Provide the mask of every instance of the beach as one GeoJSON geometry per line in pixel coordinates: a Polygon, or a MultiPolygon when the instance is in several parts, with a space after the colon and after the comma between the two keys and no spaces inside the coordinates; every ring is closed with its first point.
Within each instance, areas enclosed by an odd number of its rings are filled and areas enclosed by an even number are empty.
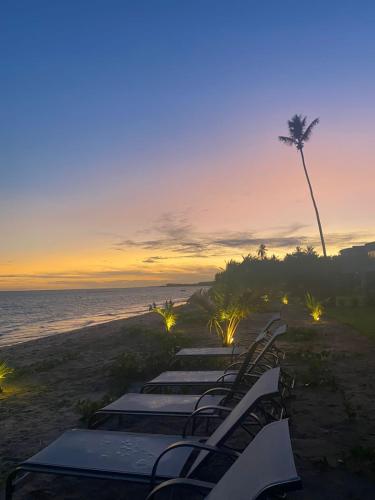
{"type": "MultiPolygon", "coordinates": [[[[291,307],[282,309],[282,317],[293,331],[277,344],[287,352],[283,368],[296,376],[296,387],[288,403],[293,448],[297,467],[304,483],[304,490],[291,494],[290,498],[305,499],[320,498],[324,499],[375,498],[374,469],[375,461],[367,450],[375,450],[375,403],[373,396],[375,365],[375,346],[373,341],[349,327],[326,318],[313,327],[307,314],[291,307]]],[[[156,340],[168,335],[163,330],[160,318],[154,314],[145,314],[136,317],[110,322],[3,348],[0,357],[16,370],[0,397],[0,419],[1,423],[0,462],[2,478],[20,461],[32,455],[56,438],[65,430],[75,427],[85,427],[76,405],[80,401],[99,401],[103,398],[113,396],[120,391],[113,384],[113,367],[122,353],[138,353],[140,357],[157,356],[159,347],[151,338],[154,331],[156,340]]],[[[148,487],[121,485],[100,481],[65,478],[37,477],[24,485],[15,498],[64,499],[89,498],[142,498],[148,487]]],[[[205,321],[189,306],[182,306],[179,310],[180,320],[175,332],[175,344],[198,346],[219,345],[217,338],[208,331],[205,321]]],[[[172,419],[160,418],[149,421],[145,419],[128,420],[126,429],[133,431],[180,434],[182,425],[172,419]]],[[[266,321],[272,310],[253,314],[240,325],[237,341],[247,344],[266,321]]],[[[128,385],[128,390],[138,390],[143,380],[133,381],[128,385]]]]}

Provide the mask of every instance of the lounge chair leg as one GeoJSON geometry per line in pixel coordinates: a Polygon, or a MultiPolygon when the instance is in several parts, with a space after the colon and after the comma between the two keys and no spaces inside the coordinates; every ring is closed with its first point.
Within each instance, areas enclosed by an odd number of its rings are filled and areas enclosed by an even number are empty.
{"type": "Polygon", "coordinates": [[[15,485],[14,484],[14,479],[16,478],[18,470],[16,468],[15,470],[11,472],[8,476],[6,480],[5,493],[5,499],[3,500],[11,500],[12,498],[15,485]]]}

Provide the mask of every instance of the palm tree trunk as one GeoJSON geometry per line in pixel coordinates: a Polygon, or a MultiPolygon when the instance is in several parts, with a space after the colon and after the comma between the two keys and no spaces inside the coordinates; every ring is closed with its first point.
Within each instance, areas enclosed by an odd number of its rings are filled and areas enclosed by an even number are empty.
{"type": "Polygon", "coordinates": [[[324,238],[318,210],[315,200],[310,180],[308,175],[307,168],[306,168],[304,156],[302,148],[300,149],[299,149],[301,156],[304,170],[307,181],[309,188],[311,197],[315,211],[319,230],[322,248],[324,257],[327,257],[326,250],[325,242],[324,238]]]}

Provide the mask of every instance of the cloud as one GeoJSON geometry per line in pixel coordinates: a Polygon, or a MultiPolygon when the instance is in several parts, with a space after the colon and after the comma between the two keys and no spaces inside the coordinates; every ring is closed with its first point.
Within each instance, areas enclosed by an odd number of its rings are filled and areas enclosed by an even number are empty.
{"type": "MultiPolygon", "coordinates": [[[[239,232],[227,231],[202,233],[197,231],[189,220],[186,213],[178,214],[166,213],[156,220],[154,226],[143,233],[152,234],[154,238],[142,239],[128,239],[116,242],[115,248],[122,251],[128,247],[139,248],[145,250],[158,250],[162,255],[147,258],[142,262],[151,264],[170,258],[187,258],[232,257],[234,252],[239,253],[250,253],[255,251],[260,244],[265,244],[270,250],[276,253],[284,253],[298,246],[311,245],[320,248],[320,237],[311,225],[298,222],[294,222],[289,225],[270,228],[261,232],[250,231],[246,232],[239,232]],[[314,236],[303,232],[308,229],[315,232],[314,236]]],[[[325,233],[327,245],[337,248],[354,244],[360,244],[367,241],[373,237],[367,233],[359,232],[331,233],[325,233]]]]}
{"type": "Polygon", "coordinates": [[[155,256],[151,256],[141,261],[144,263],[150,263],[150,264],[161,261],[162,260],[168,260],[168,257],[155,256]]]}
{"type": "MultiPolygon", "coordinates": [[[[194,227],[189,221],[186,215],[167,213],[156,220],[154,226],[148,230],[147,234],[153,233],[155,237],[151,239],[142,239],[136,240],[128,239],[116,242],[115,249],[122,250],[127,247],[139,248],[146,250],[163,250],[173,254],[180,254],[181,258],[185,258],[189,256],[196,258],[206,258],[216,256],[226,256],[230,248],[248,252],[263,243],[276,248],[286,248],[306,244],[308,240],[305,236],[290,236],[306,226],[305,224],[297,223],[282,228],[276,236],[261,236],[257,233],[251,232],[236,232],[224,231],[212,233],[203,233],[196,231],[194,227]]],[[[164,255],[155,257],[150,257],[142,262],[151,263],[167,258],[164,255]]]]}

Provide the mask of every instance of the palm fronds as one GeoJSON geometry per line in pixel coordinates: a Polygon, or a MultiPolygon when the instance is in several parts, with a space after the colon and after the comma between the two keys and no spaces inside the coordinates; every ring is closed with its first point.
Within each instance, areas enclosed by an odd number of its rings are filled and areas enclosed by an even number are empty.
{"type": "Polygon", "coordinates": [[[241,320],[247,316],[249,312],[244,296],[233,296],[226,291],[215,289],[208,292],[201,290],[191,297],[190,302],[202,307],[209,315],[208,326],[211,332],[213,329],[221,340],[223,346],[231,345],[234,341],[235,334],[241,320]]]}
{"type": "Polygon", "coordinates": [[[319,122],[319,118],[314,119],[306,128],[307,117],[300,114],[295,114],[292,119],[288,121],[289,136],[279,136],[278,139],[285,144],[291,146],[295,145],[298,150],[303,149],[304,143],[308,141],[311,135],[313,129],[319,122]]]}
{"type": "Polygon", "coordinates": [[[163,319],[164,325],[167,332],[170,332],[175,325],[177,321],[177,315],[174,310],[174,303],[170,300],[166,300],[163,307],[157,305],[155,302],[149,306],[149,311],[159,314],[163,319]]]}
{"type": "Polygon", "coordinates": [[[314,321],[319,321],[322,315],[324,310],[322,305],[311,293],[307,292],[306,291],[305,300],[305,304],[307,308],[310,312],[310,316],[312,317],[314,321]]]}
{"type": "MultiPolygon", "coordinates": [[[[7,376],[14,372],[14,370],[8,366],[5,362],[0,362],[0,384],[1,384],[3,382],[7,376]]],[[[0,386],[0,392],[2,392],[2,390],[1,385],[0,386]]]]}
{"type": "Polygon", "coordinates": [[[303,142],[304,142],[308,141],[311,135],[313,129],[319,122],[319,118],[315,118],[306,129],[304,133],[302,138],[303,142]]]}
{"type": "Polygon", "coordinates": [[[291,138],[286,136],[279,136],[278,139],[283,143],[287,145],[291,146],[295,145],[295,141],[291,138]]]}

